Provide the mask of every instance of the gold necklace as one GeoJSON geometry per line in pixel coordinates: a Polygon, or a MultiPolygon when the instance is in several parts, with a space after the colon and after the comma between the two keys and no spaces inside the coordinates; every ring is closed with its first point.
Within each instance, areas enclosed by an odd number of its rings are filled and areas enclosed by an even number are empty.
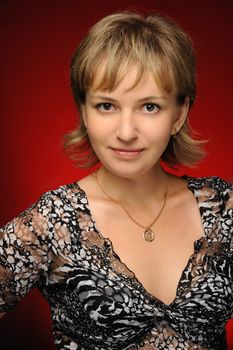
{"type": "Polygon", "coordinates": [[[96,172],[92,174],[95,178],[98,185],[104,194],[114,202],[119,205],[120,205],[127,215],[135,224],[144,229],[143,236],[144,240],[148,242],[152,242],[155,238],[155,234],[151,227],[155,224],[161,215],[163,211],[166,204],[168,188],[168,175],[167,178],[167,182],[166,189],[164,193],[164,197],[162,205],[159,211],[153,220],[149,225],[145,226],[135,220],[129,212],[127,208],[119,201],[118,201],[114,198],[107,192],[105,190],[100,183],[98,177],[98,172],[96,172]]]}

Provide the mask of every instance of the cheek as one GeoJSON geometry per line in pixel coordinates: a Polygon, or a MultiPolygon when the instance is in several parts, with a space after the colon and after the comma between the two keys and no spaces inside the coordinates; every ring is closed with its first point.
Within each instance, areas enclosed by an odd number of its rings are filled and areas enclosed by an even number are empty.
{"type": "Polygon", "coordinates": [[[148,130],[145,131],[145,134],[147,134],[147,138],[152,142],[156,142],[154,143],[160,142],[164,142],[166,143],[170,138],[172,133],[173,127],[173,123],[160,123],[155,126],[151,126],[148,130]]]}
{"type": "Polygon", "coordinates": [[[92,125],[88,124],[87,123],[86,127],[90,142],[92,143],[93,147],[97,146],[105,141],[107,136],[106,132],[103,127],[98,124],[92,123],[90,124],[92,125]]]}
{"type": "Polygon", "coordinates": [[[90,139],[104,142],[107,138],[112,137],[114,134],[114,124],[112,121],[108,120],[103,121],[101,118],[95,117],[91,118],[91,116],[89,116],[86,121],[86,128],[90,139]]]}

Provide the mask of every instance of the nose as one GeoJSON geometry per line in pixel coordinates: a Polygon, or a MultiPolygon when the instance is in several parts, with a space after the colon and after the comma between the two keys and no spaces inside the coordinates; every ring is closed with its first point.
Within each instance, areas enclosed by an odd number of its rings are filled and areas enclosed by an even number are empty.
{"type": "Polygon", "coordinates": [[[129,143],[137,139],[138,135],[138,131],[135,119],[132,113],[128,112],[123,112],[125,113],[121,113],[118,124],[116,134],[117,139],[123,142],[128,143],[129,143]]]}

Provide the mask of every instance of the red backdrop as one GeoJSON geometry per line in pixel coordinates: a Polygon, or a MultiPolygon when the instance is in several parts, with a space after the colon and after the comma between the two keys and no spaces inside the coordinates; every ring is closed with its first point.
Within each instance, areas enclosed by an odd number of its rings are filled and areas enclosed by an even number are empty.
{"type": "MultiPolygon", "coordinates": [[[[233,168],[231,159],[233,120],[232,113],[233,45],[233,6],[231,0],[176,0],[170,1],[162,0],[112,1],[104,0],[92,1],[60,0],[11,0],[0,2],[0,17],[2,25],[0,65],[1,81],[0,87],[1,131],[0,143],[1,159],[1,224],[3,224],[37,199],[42,192],[65,183],[72,182],[86,173],[79,170],[64,156],[60,141],[63,134],[75,125],[76,113],[69,86],[69,64],[71,56],[77,44],[90,25],[103,16],[116,11],[132,8],[145,12],[158,11],[172,17],[188,31],[193,39],[197,53],[198,65],[198,93],[197,102],[191,113],[191,122],[195,129],[211,141],[207,148],[209,154],[198,169],[188,170],[189,175],[218,175],[233,180],[233,168]]],[[[0,345],[2,349],[46,350],[53,349],[48,306],[37,291],[32,291],[27,298],[20,302],[16,309],[1,321],[0,345]]],[[[233,321],[227,324],[229,349],[233,349],[233,321]]]]}

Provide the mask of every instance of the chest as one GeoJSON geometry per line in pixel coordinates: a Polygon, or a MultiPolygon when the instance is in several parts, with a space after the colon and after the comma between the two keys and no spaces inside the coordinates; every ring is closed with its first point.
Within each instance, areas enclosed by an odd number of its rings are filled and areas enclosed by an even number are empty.
{"type": "Polygon", "coordinates": [[[160,220],[152,228],[155,235],[153,242],[149,242],[145,241],[143,234],[145,230],[133,222],[121,209],[116,206],[112,206],[91,202],[91,210],[99,230],[103,236],[109,239],[112,244],[113,251],[117,254],[120,261],[124,264],[127,269],[133,273],[143,286],[149,293],[165,303],[169,304],[175,299],[178,285],[183,271],[187,265],[191,256],[194,252],[194,242],[204,235],[202,223],[198,208],[195,202],[178,210],[167,208],[160,220]]]}
{"type": "MultiPolygon", "coordinates": [[[[154,228],[155,234],[155,239],[152,243],[144,242],[141,228],[137,228],[119,213],[100,210],[95,212],[96,229],[88,213],[79,217],[79,224],[80,230],[74,236],[80,244],[73,244],[73,257],[69,256],[70,262],[57,268],[51,275],[51,284],[45,291],[45,295],[52,300],[57,309],[61,306],[62,310],[66,310],[66,316],[72,320],[67,327],[67,332],[70,332],[70,323],[78,326],[72,332],[79,333],[80,322],[85,321],[84,328],[87,333],[86,339],[90,339],[93,335],[93,324],[98,323],[109,338],[109,333],[113,334],[112,328],[123,324],[128,326],[130,334],[134,331],[135,319],[139,328],[136,333],[141,329],[146,330],[151,328],[151,321],[155,323],[156,330],[159,332],[160,319],[167,323],[173,330],[173,336],[176,329],[179,335],[184,326],[187,331],[185,337],[190,336],[197,342],[197,335],[203,339],[211,339],[212,334],[217,334],[223,330],[226,320],[231,314],[233,307],[233,286],[230,265],[233,258],[230,254],[227,247],[212,244],[208,247],[207,240],[199,239],[202,234],[202,224],[198,210],[195,221],[195,211],[185,211],[187,221],[182,219],[183,216],[169,210],[169,217],[164,215],[163,220],[154,228]],[[61,282],[53,283],[59,275],[61,282]],[[193,244],[196,239],[195,250],[193,244]]],[[[122,326],[113,330],[116,336],[108,348],[112,348],[119,340],[125,341],[129,338],[127,333],[125,339],[122,333],[122,326]]],[[[222,229],[218,223],[211,224],[212,220],[205,219],[204,224],[211,228],[212,232],[222,236],[222,229]]],[[[66,324],[62,318],[61,327],[65,328],[66,324]]],[[[165,342],[161,333],[162,345],[165,342]]]]}
{"type": "MultiPolygon", "coordinates": [[[[163,255],[151,244],[147,246],[147,250],[137,250],[135,244],[127,245],[127,235],[123,236],[118,246],[114,249],[109,239],[102,238],[98,231],[91,226],[80,233],[81,245],[77,247],[72,261],[64,267],[60,267],[64,280],[63,284],[56,284],[48,289],[57,308],[62,304],[62,310],[66,309],[67,315],[72,318],[78,318],[77,322],[71,322],[79,325],[81,320],[90,318],[92,323],[85,325],[85,331],[89,331],[87,339],[92,336],[93,329],[91,325],[97,320],[103,327],[104,331],[108,332],[109,327],[112,327],[113,320],[122,320],[123,324],[125,318],[131,333],[135,319],[142,329],[149,329],[151,322],[155,322],[158,329],[160,320],[165,320],[175,330],[180,331],[180,327],[183,323],[190,335],[193,327],[195,333],[201,327],[204,339],[209,339],[212,333],[222,332],[227,318],[230,314],[233,307],[233,291],[231,278],[227,267],[231,258],[222,257],[217,245],[210,246],[209,250],[206,250],[206,241],[201,239],[195,243],[195,253],[185,262],[186,266],[181,276],[177,275],[178,281],[178,288],[175,297],[169,294],[166,300],[163,288],[172,289],[174,281],[167,281],[170,276],[178,271],[177,257],[179,245],[174,250],[170,244],[167,254],[164,254],[167,246],[163,246],[163,255]],[[168,261],[161,268],[161,259],[168,261]],[[116,251],[120,249],[121,257],[116,255],[116,251]],[[156,265],[154,256],[157,256],[158,267],[156,265]],[[162,287],[156,288],[158,280],[162,287]],[[164,276],[160,275],[159,271],[164,271],[164,276]],[[134,263],[133,270],[130,264],[134,263]],[[135,260],[135,256],[141,257],[135,260]],[[171,306],[165,307],[172,302],[171,306]]],[[[227,247],[222,247],[222,251],[226,251],[227,247]]],[[[121,332],[119,339],[123,339],[121,332]]],[[[114,344],[117,339],[112,339],[114,344]]],[[[160,237],[158,232],[156,238],[160,237]]],[[[61,327],[65,327],[64,322],[61,327]]]]}

